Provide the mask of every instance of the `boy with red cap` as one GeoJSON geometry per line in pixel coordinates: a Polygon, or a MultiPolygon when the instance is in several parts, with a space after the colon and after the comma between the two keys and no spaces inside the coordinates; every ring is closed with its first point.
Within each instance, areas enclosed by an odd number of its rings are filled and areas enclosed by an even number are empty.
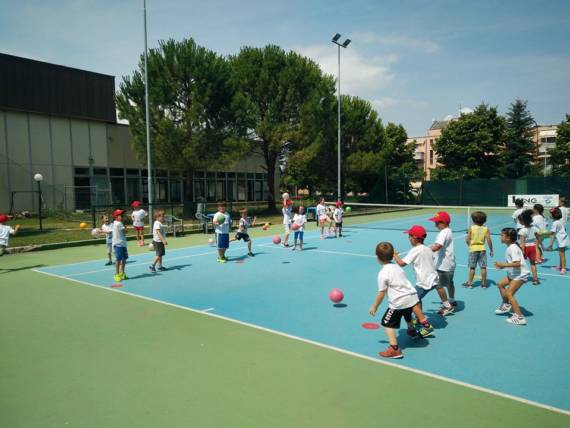
{"type": "Polygon", "coordinates": [[[113,212],[114,223],[113,221],[112,240],[112,244],[115,255],[115,264],[116,272],[115,270],[114,280],[118,282],[129,278],[125,275],[125,269],[126,261],[128,257],[126,236],[125,235],[125,227],[123,223],[123,218],[124,210],[118,209],[113,212]]]}
{"type": "MultiPolygon", "coordinates": [[[[435,254],[435,266],[438,276],[438,283],[436,287],[442,301],[447,301],[447,295],[444,288],[447,288],[449,295],[449,302],[452,307],[456,306],[455,297],[455,289],[453,280],[454,272],[456,265],[452,232],[449,226],[451,220],[450,215],[446,212],[442,211],[436,213],[434,217],[430,218],[429,221],[433,221],[439,231],[434,244],[430,248],[435,254]]],[[[446,316],[449,312],[447,307],[442,305],[437,313],[446,316]]]]}
{"type": "Polygon", "coordinates": [[[343,210],[343,203],[340,199],[335,203],[335,208],[333,212],[333,219],[335,223],[335,237],[339,237],[338,236],[342,237],[342,232],[343,210]]]}
{"type": "Polygon", "coordinates": [[[5,225],[9,220],[9,216],[1,214],[0,217],[0,256],[4,255],[8,246],[10,235],[16,235],[21,225],[16,225],[14,229],[10,225],[5,225]]]}
{"type": "Polygon", "coordinates": [[[131,216],[133,226],[136,232],[136,236],[137,240],[139,246],[144,246],[144,220],[147,215],[147,212],[141,208],[141,201],[135,201],[130,205],[133,209],[131,216]]]}

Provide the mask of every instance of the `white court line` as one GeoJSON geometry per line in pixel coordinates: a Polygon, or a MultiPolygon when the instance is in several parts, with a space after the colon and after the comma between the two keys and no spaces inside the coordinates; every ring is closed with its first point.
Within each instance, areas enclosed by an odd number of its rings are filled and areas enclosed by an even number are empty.
{"type": "Polygon", "coordinates": [[[408,367],[387,361],[374,358],[336,347],[264,327],[216,314],[202,311],[183,306],[128,292],[75,279],[63,277],[59,275],[41,271],[36,269],[31,269],[32,271],[81,284],[99,288],[110,292],[114,292],[164,305],[223,320],[245,326],[291,339],[351,356],[371,362],[391,367],[410,372],[448,383],[465,387],[482,392],[519,402],[525,404],[570,416],[570,411],[530,400],[498,391],[479,386],[417,369],[408,367]]]}
{"type": "Polygon", "coordinates": [[[210,307],[212,308],[208,308],[201,311],[204,313],[206,313],[214,310],[216,308],[210,307]]]}

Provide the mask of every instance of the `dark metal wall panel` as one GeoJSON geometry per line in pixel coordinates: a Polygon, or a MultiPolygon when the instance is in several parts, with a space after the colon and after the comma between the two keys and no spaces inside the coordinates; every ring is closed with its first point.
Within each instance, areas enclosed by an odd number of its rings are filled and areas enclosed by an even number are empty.
{"type": "Polygon", "coordinates": [[[102,121],[116,123],[116,115],[114,95],[115,85],[113,76],[105,75],[37,61],[0,53],[0,109],[14,110],[47,114],[49,115],[102,121]]]}

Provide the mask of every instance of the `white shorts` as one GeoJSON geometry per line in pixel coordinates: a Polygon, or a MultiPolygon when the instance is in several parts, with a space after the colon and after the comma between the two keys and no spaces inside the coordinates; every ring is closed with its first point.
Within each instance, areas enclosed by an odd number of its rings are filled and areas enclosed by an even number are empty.
{"type": "Polygon", "coordinates": [[[290,231],[291,224],[290,223],[286,223],[285,225],[284,223],[284,229],[285,233],[289,233],[290,231]]]}
{"type": "Polygon", "coordinates": [[[525,274],[527,275],[522,275],[514,277],[512,277],[509,275],[507,275],[508,280],[510,281],[514,280],[521,281],[523,284],[527,282],[529,278],[529,274],[525,274]]]}

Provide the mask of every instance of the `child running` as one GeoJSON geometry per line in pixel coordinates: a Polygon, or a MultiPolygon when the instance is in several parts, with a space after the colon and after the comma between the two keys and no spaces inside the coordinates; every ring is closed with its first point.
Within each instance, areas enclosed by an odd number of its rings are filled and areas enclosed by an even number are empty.
{"type": "MultiPolygon", "coordinates": [[[[435,216],[428,220],[435,222],[436,227],[439,231],[435,242],[430,248],[435,254],[435,266],[438,276],[438,283],[436,287],[438,291],[441,289],[445,292],[444,286],[447,290],[449,295],[449,303],[454,307],[456,306],[455,295],[455,289],[453,279],[456,264],[454,252],[454,245],[452,231],[449,226],[451,221],[450,215],[446,212],[437,212],[435,216]]],[[[437,313],[443,314],[447,309],[442,306],[437,313]]]]}
{"type": "Polygon", "coordinates": [[[20,225],[16,225],[13,229],[11,226],[4,224],[9,221],[9,216],[1,214],[0,217],[0,257],[7,253],[7,248],[9,244],[9,240],[11,235],[16,235],[20,229],[20,225]]]}
{"type": "Polygon", "coordinates": [[[124,210],[118,209],[113,212],[114,223],[113,221],[112,238],[112,244],[115,255],[115,271],[114,280],[118,282],[123,280],[127,280],[128,278],[125,272],[126,260],[128,259],[127,242],[125,233],[126,229],[123,223],[123,218],[124,210]]]}
{"type": "Polygon", "coordinates": [[[291,223],[292,207],[292,202],[288,193],[283,193],[282,198],[283,196],[282,212],[283,216],[284,232],[284,236],[283,243],[284,247],[289,247],[289,239],[291,223]]]}
{"type": "Polygon", "coordinates": [[[113,224],[111,223],[108,215],[103,215],[101,218],[102,222],[101,229],[101,233],[105,234],[106,246],[108,260],[105,265],[109,266],[113,264],[112,257],[113,248],[112,240],[113,224]]]}
{"type": "Polygon", "coordinates": [[[327,210],[325,203],[325,198],[321,197],[319,201],[319,203],[316,208],[316,215],[321,229],[321,233],[320,238],[324,240],[324,233],[325,223],[328,221],[327,210]]]}
{"type": "Polygon", "coordinates": [[[163,266],[163,257],[165,254],[165,246],[168,245],[164,231],[164,210],[157,210],[155,213],[155,220],[153,224],[153,244],[156,256],[153,262],[149,267],[151,272],[156,273],[158,263],[158,271],[165,271],[168,269],[163,266]]]}
{"type": "Polygon", "coordinates": [[[293,218],[293,222],[296,226],[296,229],[294,231],[294,243],[293,250],[296,250],[297,246],[297,242],[299,239],[299,251],[302,251],[303,245],[304,227],[307,221],[306,217],[305,212],[304,206],[299,206],[298,211],[293,218]]]}
{"type": "Polygon", "coordinates": [[[376,255],[382,267],[377,276],[378,293],[373,304],[369,310],[369,314],[374,316],[385,295],[388,294],[388,308],[382,318],[381,324],[384,328],[389,341],[389,347],[384,351],[379,353],[380,357],[397,359],[404,358],[397,340],[396,331],[400,326],[402,316],[407,324],[407,334],[412,337],[418,336],[412,320],[412,312],[415,313],[426,335],[434,329],[421,310],[417,293],[407,278],[405,273],[401,267],[391,262],[395,254],[392,244],[388,242],[380,242],[376,247],[376,255]]]}
{"type": "Polygon", "coordinates": [[[230,217],[226,212],[224,203],[218,203],[218,210],[213,218],[213,223],[215,227],[216,240],[218,252],[218,263],[226,263],[228,260],[225,254],[229,246],[230,217]],[[217,219],[223,215],[224,217],[224,221],[220,223],[217,219]]]}
{"type": "Polygon", "coordinates": [[[131,216],[133,226],[136,232],[136,236],[137,242],[140,247],[144,246],[144,220],[147,215],[147,212],[141,208],[141,201],[135,201],[130,205],[133,209],[131,216]]]}
{"type": "Polygon", "coordinates": [[[513,212],[512,217],[513,220],[517,231],[523,227],[524,226],[520,223],[519,218],[520,214],[524,211],[524,203],[523,199],[518,198],[520,199],[515,199],[515,204],[516,210],[513,212]]]}
{"type": "Polygon", "coordinates": [[[567,247],[570,246],[570,239],[568,236],[565,225],[563,221],[562,214],[560,207],[551,209],[551,215],[554,221],[551,226],[550,232],[551,236],[550,246],[550,250],[552,250],[554,238],[556,239],[558,246],[558,251],[560,262],[559,268],[561,276],[567,273],[566,256],[565,252],[567,247]]]}
{"type": "Polygon", "coordinates": [[[536,263],[539,264],[543,262],[544,256],[544,251],[543,240],[545,236],[549,236],[550,234],[547,227],[547,223],[545,218],[543,214],[544,213],[544,209],[543,205],[539,204],[535,204],[533,207],[533,212],[532,223],[539,231],[539,239],[537,242],[537,258],[536,263]]]}
{"type": "Polygon", "coordinates": [[[489,228],[483,225],[487,222],[487,214],[481,211],[476,211],[471,214],[471,218],[474,224],[470,226],[466,238],[466,242],[469,247],[469,253],[468,264],[469,272],[467,281],[462,285],[467,288],[473,288],[473,282],[477,265],[479,265],[481,272],[481,288],[487,289],[487,257],[485,247],[485,240],[489,248],[490,257],[494,257],[493,245],[489,228]]]}
{"type": "Polygon", "coordinates": [[[500,280],[498,284],[498,288],[502,299],[502,304],[495,311],[496,314],[501,315],[514,311],[514,314],[505,321],[515,325],[526,325],[527,321],[523,315],[515,295],[522,285],[528,280],[529,270],[524,257],[523,251],[516,242],[517,236],[517,231],[513,228],[505,228],[501,230],[500,240],[507,246],[506,255],[506,262],[495,262],[494,266],[498,269],[507,268],[507,276],[500,280]]]}
{"type": "Polygon", "coordinates": [[[518,230],[518,234],[520,246],[523,250],[524,257],[529,260],[533,281],[533,285],[539,285],[539,280],[538,280],[536,264],[537,254],[537,244],[540,240],[539,231],[533,224],[533,211],[530,209],[526,209],[520,214],[519,218],[524,227],[518,230]]]}
{"type": "Polygon", "coordinates": [[[232,241],[238,240],[242,240],[247,243],[248,247],[248,256],[252,257],[255,255],[252,251],[252,241],[248,233],[248,228],[254,226],[256,221],[256,216],[252,219],[248,216],[248,212],[246,208],[240,209],[240,218],[238,227],[238,231],[232,241]]]}
{"type": "Polygon", "coordinates": [[[335,223],[335,237],[342,237],[342,233],[343,215],[344,212],[342,206],[343,208],[343,203],[341,200],[337,200],[333,214],[333,219],[335,223]]]}

